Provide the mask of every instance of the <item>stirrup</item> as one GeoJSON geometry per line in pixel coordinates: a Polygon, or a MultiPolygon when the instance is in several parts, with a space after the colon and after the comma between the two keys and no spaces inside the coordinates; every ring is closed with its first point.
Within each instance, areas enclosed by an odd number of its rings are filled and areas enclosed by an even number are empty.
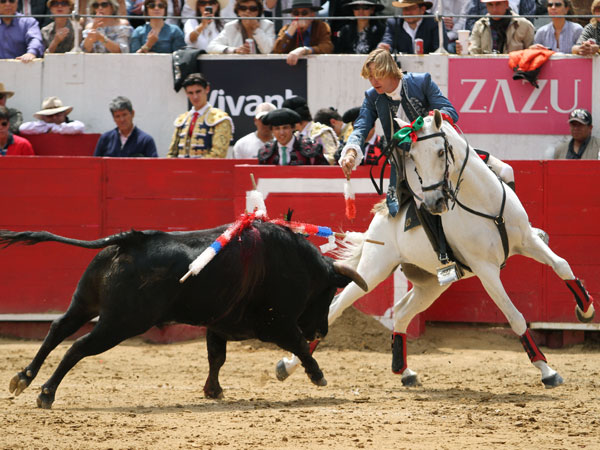
{"type": "Polygon", "coordinates": [[[454,262],[450,261],[437,268],[437,275],[440,286],[443,286],[459,280],[463,274],[462,269],[454,262]]]}

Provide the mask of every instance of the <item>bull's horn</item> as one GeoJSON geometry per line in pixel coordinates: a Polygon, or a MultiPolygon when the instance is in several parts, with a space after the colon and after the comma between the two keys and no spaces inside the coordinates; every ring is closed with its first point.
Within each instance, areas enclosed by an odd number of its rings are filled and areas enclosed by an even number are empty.
{"type": "Polygon", "coordinates": [[[334,262],[333,265],[336,272],[346,276],[353,280],[360,288],[366,292],[368,291],[368,286],[364,279],[354,269],[347,265],[339,262],[334,262]]]}

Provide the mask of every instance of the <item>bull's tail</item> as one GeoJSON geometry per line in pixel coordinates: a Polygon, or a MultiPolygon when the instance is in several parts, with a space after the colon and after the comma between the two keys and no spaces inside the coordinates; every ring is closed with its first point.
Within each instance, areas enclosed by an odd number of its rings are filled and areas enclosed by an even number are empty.
{"type": "Polygon", "coordinates": [[[133,230],[90,241],[81,240],[68,238],[45,231],[33,231],[15,232],[7,230],[0,230],[0,245],[3,249],[13,244],[34,245],[43,242],[57,242],[80,247],[92,249],[97,249],[106,247],[112,245],[119,245],[121,246],[134,243],[144,236],[143,232],[133,230]]]}

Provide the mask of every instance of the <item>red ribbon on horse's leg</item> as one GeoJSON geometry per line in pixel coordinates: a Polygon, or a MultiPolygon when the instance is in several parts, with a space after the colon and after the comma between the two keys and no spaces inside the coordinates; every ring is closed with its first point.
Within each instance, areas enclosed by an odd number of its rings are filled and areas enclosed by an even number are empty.
{"type": "Polygon", "coordinates": [[[586,314],[589,308],[593,302],[593,298],[587,291],[579,279],[576,278],[572,280],[565,280],[566,285],[573,294],[575,298],[577,304],[583,313],[586,314]]]}
{"type": "Polygon", "coordinates": [[[528,328],[525,333],[520,337],[520,341],[528,356],[531,362],[533,363],[537,361],[542,361],[547,362],[546,358],[537,345],[531,336],[528,328]]]}

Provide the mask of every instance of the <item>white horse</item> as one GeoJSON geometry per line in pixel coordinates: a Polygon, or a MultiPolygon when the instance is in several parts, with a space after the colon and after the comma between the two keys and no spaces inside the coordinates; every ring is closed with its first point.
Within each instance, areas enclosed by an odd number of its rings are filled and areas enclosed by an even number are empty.
{"type": "MultiPolygon", "coordinates": [[[[593,300],[573,273],[567,262],[552,251],[531,227],[526,213],[516,194],[497,177],[449,123],[443,121],[440,113],[436,110],[433,115],[424,119],[424,125],[417,133],[418,139],[404,156],[398,147],[394,152],[394,158],[404,158],[408,181],[432,214],[441,214],[443,227],[448,244],[452,248],[456,260],[466,266],[464,277],[477,276],[487,292],[506,317],[513,331],[517,334],[533,365],[540,370],[542,382],[547,389],[562,384],[563,378],[548,365],[546,359],[531,337],[524,317],[512,303],[500,280],[500,270],[508,257],[517,254],[527,256],[552,267],[556,274],[565,281],[576,300],[576,315],[581,322],[590,322],[594,316],[593,300]],[[502,228],[506,230],[503,246],[502,228]]],[[[393,308],[394,318],[392,371],[401,375],[403,386],[413,386],[419,383],[416,373],[408,368],[406,361],[406,330],[413,317],[428,308],[450,285],[439,285],[436,269],[441,265],[422,227],[404,231],[406,205],[394,218],[390,216],[383,202],[374,208],[375,215],[363,237],[385,242],[384,246],[370,244],[364,240],[352,248],[346,262],[355,267],[372,290],[400,266],[413,287],[393,308]]],[[[330,307],[329,318],[330,325],[350,306],[365,293],[352,282],[335,298],[330,307]]],[[[298,359],[293,355],[278,362],[276,369],[278,379],[283,380],[293,372],[299,363],[298,359]]],[[[316,341],[311,344],[311,349],[316,348],[316,341]]]]}

